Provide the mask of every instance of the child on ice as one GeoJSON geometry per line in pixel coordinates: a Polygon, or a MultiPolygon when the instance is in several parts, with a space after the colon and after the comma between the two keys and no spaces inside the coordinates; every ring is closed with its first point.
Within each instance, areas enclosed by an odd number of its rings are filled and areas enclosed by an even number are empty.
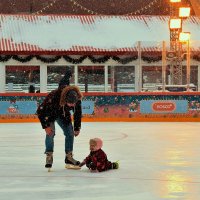
{"type": "Polygon", "coordinates": [[[90,139],[89,143],[90,147],[90,154],[81,162],[79,166],[81,167],[85,165],[89,168],[91,172],[100,172],[112,169],[117,169],[119,168],[119,164],[116,162],[111,163],[113,162],[108,161],[106,153],[101,149],[103,145],[103,141],[99,138],[92,138],[94,139],[90,139]]]}

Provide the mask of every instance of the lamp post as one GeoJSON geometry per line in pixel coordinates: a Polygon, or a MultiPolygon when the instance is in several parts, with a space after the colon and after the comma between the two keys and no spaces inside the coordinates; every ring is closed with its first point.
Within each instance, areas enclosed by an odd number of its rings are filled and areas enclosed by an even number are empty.
{"type": "Polygon", "coordinates": [[[190,89],[190,34],[191,36],[190,32],[181,32],[179,36],[179,41],[187,44],[187,54],[186,52],[187,56],[187,66],[186,75],[187,87],[187,91],[191,90],[190,89]]]}
{"type": "Polygon", "coordinates": [[[171,60],[171,76],[172,84],[182,84],[182,57],[181,59],[182,51],[181,53],[182,49],[181,43],[179,40],[179,36],[182,31],[183,20],[190,16],[190,7],[181,7],[181,0],[170,0],[170,18],[169,22],[170,36],[170,51],[174,52],[175,57],[173,58],[175,59],[171,60]]]}
{"type": "Polygon", "coordinates": [[[179,33],[181,32],[182,28],[182,20],[179,18],[175,16],[173,17],[171,17],[169,22],[170,36],[170,51],[174,53],[174,56],[172,60],[171,61],[171,84],[176,84],[174,85],[182,84],[182,69],[181,52],[181,47],[179,41],[179,33]]]}

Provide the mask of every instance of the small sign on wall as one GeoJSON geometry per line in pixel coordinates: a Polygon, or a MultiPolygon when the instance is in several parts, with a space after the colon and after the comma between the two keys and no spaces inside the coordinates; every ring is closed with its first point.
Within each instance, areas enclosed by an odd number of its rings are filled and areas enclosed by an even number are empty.
{"type": "MultiPolygon", "coordinates": [[[[14,101],[10,100],[12,101],[0,101],[0,114],[35,114],[37,109],[37,101],[14,101]]],[[[82,113],[85,114],[93,114],[94,112],[94,101],[82,101],[82,113]]]]}
{"type": "Polygon", "coordinates": [[[0,101],[0,114],[35,114],[37,107],[37,101],[14,101],[10,100],[12,101],[0,101]]]}
{"type": "Polygon", "coordinates": [[[93,114],[94,112],[94,101],[82,101],[82,113],[85,114],[93,114]]]}
{"type": "Polygon", "coordinates": [[[157,113],[187,113],[188,111],[188,101],[186,100],[142,100],[140,103],[140,112],[144,114],[157,113]]]}

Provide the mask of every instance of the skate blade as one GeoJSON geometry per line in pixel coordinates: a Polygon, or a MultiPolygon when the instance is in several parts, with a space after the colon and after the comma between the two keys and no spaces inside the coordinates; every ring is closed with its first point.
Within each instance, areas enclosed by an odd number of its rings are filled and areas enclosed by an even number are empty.
{"type": "Polygon", "coordinates": [[[66,164],[65,167],[66,169],[70,169],[79,170],[82,168],[76,165],[68,164],[66,164]]]}
{"type": "Polygon", "coordinates": [[[48,168],[48,172],[52,172],[52,169],[50,168],[48,168]]]}

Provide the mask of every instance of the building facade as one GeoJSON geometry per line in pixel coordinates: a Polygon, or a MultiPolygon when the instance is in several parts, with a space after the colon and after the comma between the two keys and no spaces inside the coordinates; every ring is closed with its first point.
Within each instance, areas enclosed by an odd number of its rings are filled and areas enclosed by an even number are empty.
{"type": "MultiPolygon", "coordinates": [[[[106,16],[42,15],[0,15],[1,30],[0,47],[1,56],[0,54],[0,92],[29,92],[30,85],[34,85],[35,91],[43,93],[48,92],[58,87],[59,80],[64,76],[66,70],[70,69],[73,73],[71,84],[79,85],[82,91],[91,92],[126,92],[149,91],[156,91],[158,86],[164,84],[171,84],[171,77],[172,71],[170,65],[171,60],[165,56],[169,51],[169,37],[168,16],[106,16]]],[[[184,22],[185,31],[191,31],[191,53],[190,82],[196,86],[198,91],[200,90],[200,43],[199,39],[200,31],[199,27],[200,23],[199,18],[191,17],[184,22]]],[[[187,62],[184,56],[186,51],[183,44],[182,79],[182,85],[187,84],[186,77],[188,72],[186,66],[187,62]]]]}

